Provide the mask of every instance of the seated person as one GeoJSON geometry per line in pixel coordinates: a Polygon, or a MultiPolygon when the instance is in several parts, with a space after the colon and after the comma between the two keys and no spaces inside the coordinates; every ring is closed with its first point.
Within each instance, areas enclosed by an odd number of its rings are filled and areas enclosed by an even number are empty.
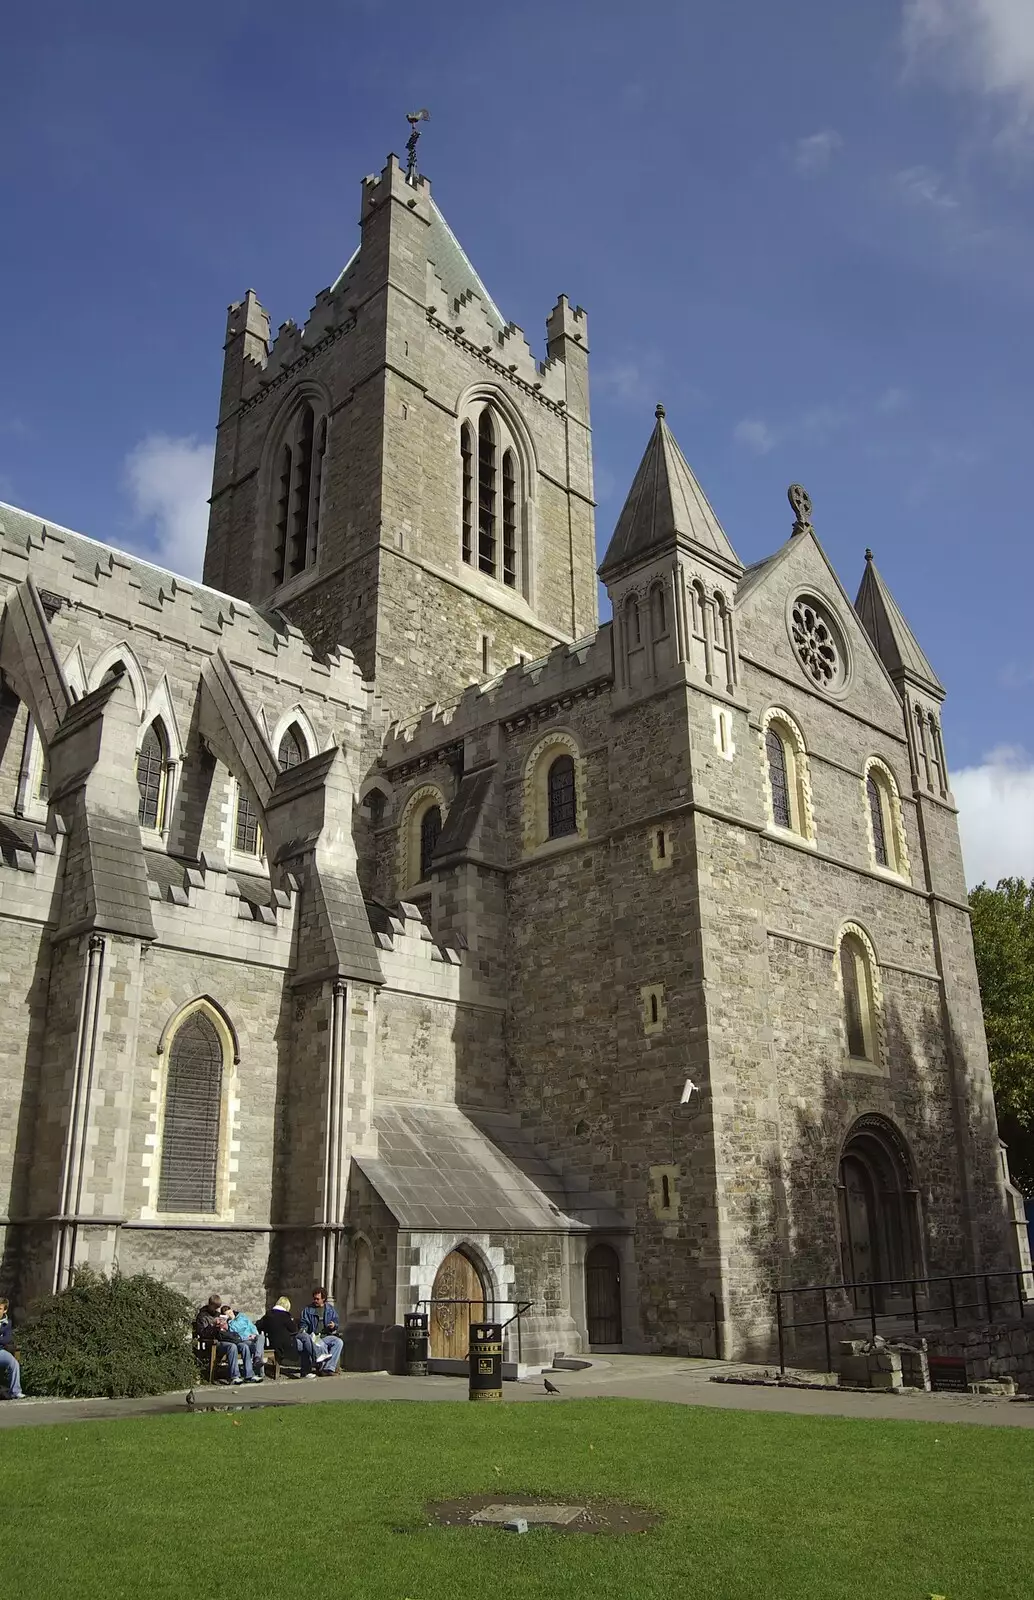
{"type": "Polygon", "coordinates": [[[220,1314],[226,1321],[228,1334],[236,1334],[251,1350],[253,1370],[257,1377],[261,1378],[264,1373],[265,1336],[259,1332],[254,1322],[244,1313],[228,1305],[222,1305],[220,1314]]]}
{"type": "Polygon", "coordinates": [[[343,1348],[343,1341],[339,1336],[338,1316],[334,1307],[329,1301],[326,1288],[321,1286],[313,1289],[311,1304],[304,1309],[302,1316],[302,1326],[312,1336],[316,1349],[317,1360],[321,1375],[332,1375],[336,1372],[343,1348]]]}
{"type": "Polygon", "coordinates": [[[8,1400],[18,1400],[24,1398],[20,1382],[20,1365],[13,1352],[13,1327],[9,1314],[8,1300],[0,1298],[0,1385],[6,1385],[8,1400]]]}
{"type": "Polygon", "coordinates": [[[257,1330],[266,1337],[267,1346],[273,1350],[280,1361],[292,1362],[296,1352],[301,1354],[301,1378],[315,1378],[316,1356],[312,1339],[309,1333],[300,1329],[291,1314],[291,1301],[286,1297],[280,1297],[257,1323],[257,1330]]]}
{"type": "Polygon", "coordinates": [[[240,1336],[230,1331],[221,1313],[224,1298],[214,1293],[197,1313],[194,1323],[194,1331],[204,1351],[214,1346],[220,1354],[226,1357],[232,1385],[257,1381],[252,1368],[251,1348],[241,1340],[240,1336]],[[242,1358],[244,1367],[244,1379],[240,1373],[242,1358]]]}

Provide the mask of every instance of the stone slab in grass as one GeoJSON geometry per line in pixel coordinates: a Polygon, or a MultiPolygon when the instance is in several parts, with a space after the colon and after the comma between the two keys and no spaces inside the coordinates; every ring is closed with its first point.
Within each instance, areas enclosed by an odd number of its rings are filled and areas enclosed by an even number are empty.
{"type": "Polygon", "coordinates": [[[441,1526],[506,1527],[523,1520],[531,1527],[546,1527],[558,1532],[623,1534],[645,1532],[663,1521],[659,1513],[634,1504],[612,1501],[559,1502],[539,1497],[517,1496],[510,1499],[497,1493],[490,1495],[480,1495],[431,1503],[425,1508],[431,1520],[441,1526]]]}

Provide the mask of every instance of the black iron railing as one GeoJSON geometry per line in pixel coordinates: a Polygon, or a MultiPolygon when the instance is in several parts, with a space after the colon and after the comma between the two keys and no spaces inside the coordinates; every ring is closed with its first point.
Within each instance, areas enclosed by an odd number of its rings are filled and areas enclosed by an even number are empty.
{"type": "Polygon", "coordinates": [[[517,1325],[517,1363],[522,1363],[521,1317],[531,1310],[534,1303],[529,1301],[497,1300],[493,1298],[463,1299],[455,1299],[440,1297],[421,1299],[418,1303],[421,1307],[427,1306],[429,1318],[433,1314],[435,1306],[462,1306],[478,1308],[478,1317],[469,1320],[500,1321],[504,1332],[515,1320],[517,1325]],[[514,1307],[512,1315],[504,1321],[498,1311],[499,1307],[514,1307]]]}
{"type": "Polygon", "coordinates": [[[805,1285],[774,1291],[780,1371],[785,1371],[785,1342],[787,1333],[822,1327],[828,1371],[834,1371],[831,1331],[834,1327],[868,1325],[872,1338],[880,1331],[880,1324],[899,1332],[903,1321],[910,1322],[917,1336],[925,1327],[942,1326],[949,1315],[953,1329],[960,1327],[960,1314],[976,1310],[990,1322],[1014,1307],[1022,1320],[1034,1300],[1034,1272],[1028,1269],[866,1282],[805,1285]],[[821,1296],[822,1316],[791,1320],[786,1316],[787,1301],[793,1317],[793,1297],[821,1296]],[[853,1299],[853,1308],[838,1314],[830,1310],[830,1296],[853,1299]],[[976,1299],[960,1298],[958,1286],[976,1285],[976,1299]],[[1009,1291],[1003,1298],[996,1287],[1005,1279],[1009,1291]]]}

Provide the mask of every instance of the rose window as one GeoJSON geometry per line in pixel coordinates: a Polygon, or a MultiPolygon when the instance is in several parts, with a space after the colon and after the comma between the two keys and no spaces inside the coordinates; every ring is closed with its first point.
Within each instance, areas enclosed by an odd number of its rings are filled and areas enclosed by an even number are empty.
{"type": "Polygon", "coordinates": [[[807,597],[802,597],[794,603],[791,618],[791,638],[799,661],[810,678],[821,687],[828,688],[835,686],[843,675],[842,651],[832,627],[816,604],[807,597]]]}

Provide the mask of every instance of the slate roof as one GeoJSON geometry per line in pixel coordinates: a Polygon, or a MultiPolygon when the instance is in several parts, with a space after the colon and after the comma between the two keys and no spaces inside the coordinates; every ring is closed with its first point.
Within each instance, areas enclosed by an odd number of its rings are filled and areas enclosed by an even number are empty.
{"type": "MultiPolygon", "coordinates": [[[[116,565],[129,571],[131,581],[140,591],[142,600],[158,605],[162,595],[169,596],[178,590],[189,594],[202,622],[218,629],[220,618],[232,614],[251,617],[256,634],[271,643],[284,635],[274,620],[238,598],[226,595],[195,580],[182,577],[115,546],[108,545],[19,508],[0,502],[0,537],[10,545],[28,553],[31,542],[37,546],[45,540],[61,545],[61,556],[67,564],[70,579],[96,584],[100,573],[113,571],[116,565]]],[[[74,598],[75,589],[71,585],[63,598],[74,598]]]]}
{"type": "Polygon", "coordinates": [[[493,765],[463,776],[433,853],[433,858],[439,860],[465,849],[469,844],[480,817],[494,777],[495,769],[493,765]]]}
{"type": "Polygon", "coordinates": [[[892,675],[901,674],[912,677],[941,696],[944,689],[875,565],[871,551],[867,551],[865,571],[855,604],[855,610],[882,661],[892,675]]]}
{"type": "Polygon", "coordinates": [[[742,565],[667,424],[663,406],[657,406],[655,427],[634,479],[600,569],[601,575],[634,561],[644,559],[667,544],[689,543],[737,572],[742,565]]]}
{"type": "Polygon", "coordinates": [[[525,1232],[625,1226],[619,1214],[586,1191],[573,1198],[559,1175],[522,1136],[516,1117],[501,1113],[467,1113],[452,1105],[382,1104],[373,1116],[379,1150],[378,1157],[356,1156],[356,1162],[402,1227],[423,1231],[467,1231],[525,1232]]]}

